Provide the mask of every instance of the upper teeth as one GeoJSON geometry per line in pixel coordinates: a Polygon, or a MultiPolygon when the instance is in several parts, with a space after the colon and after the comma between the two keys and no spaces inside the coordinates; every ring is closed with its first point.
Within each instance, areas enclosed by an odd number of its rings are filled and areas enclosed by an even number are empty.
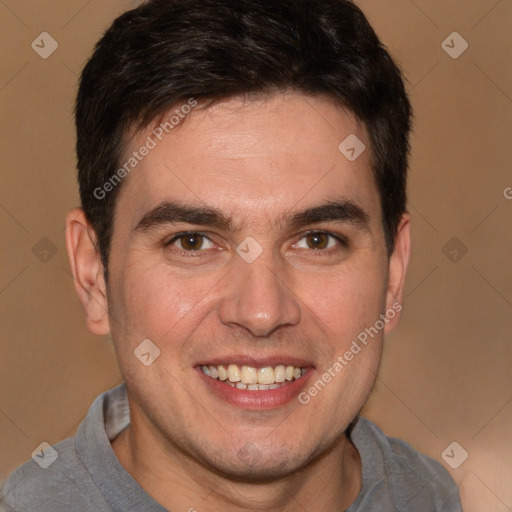
{"type": "Polygon", "coordinates": [[[207,366],[203,365],[202,370],[205,374],[213,378],[223,381],[229,380],[232,384],[239,382],[246,385],[256,384],[269,385],[276,383],[281,383],[299,378],[303,375],[305,370],[300,368],[289,365],[280,365],[273,367],[263,367],[259,368],[247,366],[240,367],[234,363],[229,365],[207,366]]]}

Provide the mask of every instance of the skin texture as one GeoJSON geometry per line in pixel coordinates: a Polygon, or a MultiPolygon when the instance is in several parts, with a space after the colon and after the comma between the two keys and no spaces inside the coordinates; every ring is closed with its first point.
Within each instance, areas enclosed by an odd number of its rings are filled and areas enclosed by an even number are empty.
{"type": "MultiPolygon", "coordinates": [[[[236,406],[213,394],[197,370],[197,365],[215,358],[230,362],[236,357],[296,357],[309,362],[308,386],[312,385],[346,351],[360,332],[376,323],[380,315],[400,301],[410,248],[409,215],[404,214],[397,233],[395,252],[387,258],[378,192],[370,169],[370,145],[364,125],[326,98],[284,93],[261,99],[232,99],[205,109],[197,108],[141,161],[124,182],[116,206],[107,291],[100,259],[94,247],[95,235],[80,209],[72,210],[67,217],[67,245],[76,287],[91,333],[112,334],[121,371],[128,387],[132,424],[111,443],[122,464],[152,497],[171,510],[297,510],[298,504],[310,511],[340,510],[351,505],[361,488],[361,466],[358,452],[343,433],[364,403],[374,383],[382,352],[382,335],[395,327],[401,315],[397,314],[307,406],[294,399],[278,407],[252,409],[236,406]],[[164,201],[216,209],[229,219],[231,226],[209,226],[180,222],[135,229],[144,216],[164,201]],[[292,227],[288,220],[296,212],[322,205],[329,201],[349,201],[365,212],[367,223],[336,220],[292,227]],[[160,358],[146,367],[133,355],[134,349],[147,337],[161,350],[160,358]],[[366,151],[352,163],[337,148],[349,134],[354,134],[366,144],[366,151]],[[178,239],[166,246],[178,233],[197,230],[207,236],[199,250],[192,251],[178,239]],[[248,264],[235,250],[249,236],[263,249],[260,257],[248,264]],[[316,248],[309,231],[326,231],[347,241],[346,245],[329,236],[319,238],[325,248],[316,248]]],[[[154,126],[132,137],[126,155],[143,145],[154,126]]]]}

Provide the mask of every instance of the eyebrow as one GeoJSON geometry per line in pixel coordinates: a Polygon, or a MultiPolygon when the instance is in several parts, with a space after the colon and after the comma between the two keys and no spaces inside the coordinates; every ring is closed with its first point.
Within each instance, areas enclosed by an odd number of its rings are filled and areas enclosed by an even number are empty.
{"type": "MultiPolygon", "coordinates": [[[[236,230],[230,218],[213,208],[182,204],[166,201],[157,206],[145,214],[137,224],[133,230],[145,232],[163,225],[183,223],[207,226],[223,230],[235,231],[236,230]]],[[[351,224],[364,231],[369,231],[369,215],[362,207],[350,200],[340,200],[336,201],[329,201],[324,204],[297,212],[289,217],[284,216],[275,224],[282,225],[295,229],[324,222],[342,222],[351,224]]]]}
{"type": "Polygon", "coordinates": [[[311,224],[315,224],[325,222],[344,222],[354,225],[363,231],[370,231],[370,219],[368,213],[361,207],[355,203],[349,200],[341,200],[339,201],[330,201],[325,204],[298,212],[293,215],[289,223],[290,227],[295,228],[300,228],[311,224]]]}
{"type": "Polygon", "coordinates": [[[146,231],[159,226],[167,224],[185,223],[209,226],[224,230],[230,230],[232,227],[230,219],[216,210],[208,207],[200,207],[174,203],[166,201],[162,203],[145,214],[135,227],[133,231],[146,231]]]}

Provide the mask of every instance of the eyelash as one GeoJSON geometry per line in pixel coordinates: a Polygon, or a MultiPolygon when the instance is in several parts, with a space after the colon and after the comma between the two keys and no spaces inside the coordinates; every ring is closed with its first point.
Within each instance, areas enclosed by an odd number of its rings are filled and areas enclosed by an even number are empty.
{"type": "MultiPolygon", "coordinates": [[[[297,245],[303,239],[310,235],[326,235],[336,240],[340,244],[341,248],[317,249],[308,249],[316,256],[320,256],[348,248],[349,246],[348,240],[343,235],[336,235],[328,231],[316,230],[310,230],[303,234],[293,245],[297,245]]],[[[188,231],[184,232],[181,232],[175,235],[169,240],[163,243],[165,248],[172,246],[176,241],[181,240],[190,235],[194,235],[203,237],[215,245],[215,243],[207,234],[199,231],[188,231]]],[[[205,251],[204,249],[192,250],[187,250],[175,248],[178,252],[189,257],[197,257],[200,253],[205,251]]]]}

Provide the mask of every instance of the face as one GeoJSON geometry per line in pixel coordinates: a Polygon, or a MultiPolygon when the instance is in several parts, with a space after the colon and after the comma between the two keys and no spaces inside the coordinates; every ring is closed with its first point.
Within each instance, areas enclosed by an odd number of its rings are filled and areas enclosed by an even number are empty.
{"type": "Polygon", "coordinates": [[[161,440],[163,445],[221,474],[243,479],[271,479],[300,469],[334,445],[361,408],[373,385],[380,360],[383,332],[395,326],[398,316],[377,324],[378,332],[363,343],[361,333],[373,327],[400,297],[406,258],[406,228],[401,225],[396,252],[388,259],[382,225],[379,195],[370,170],[370,141],[363,125],[329,100],[290,93],[247,102],[236,98],[206,109],[195,108],[176,130],[159,140],[150,128],[131,139],[126,158],[152,138],[157,144],[129,174],[117,200],[110,258],[108,299],[109,323],[121,370],[131,395],[132,425],[161,440]],[[337,147],[352,133],[368,148],[352,162],[337,147]],[[146,367],[134,354],[143,340],[149,339],[161,355],[146,367]]]}

